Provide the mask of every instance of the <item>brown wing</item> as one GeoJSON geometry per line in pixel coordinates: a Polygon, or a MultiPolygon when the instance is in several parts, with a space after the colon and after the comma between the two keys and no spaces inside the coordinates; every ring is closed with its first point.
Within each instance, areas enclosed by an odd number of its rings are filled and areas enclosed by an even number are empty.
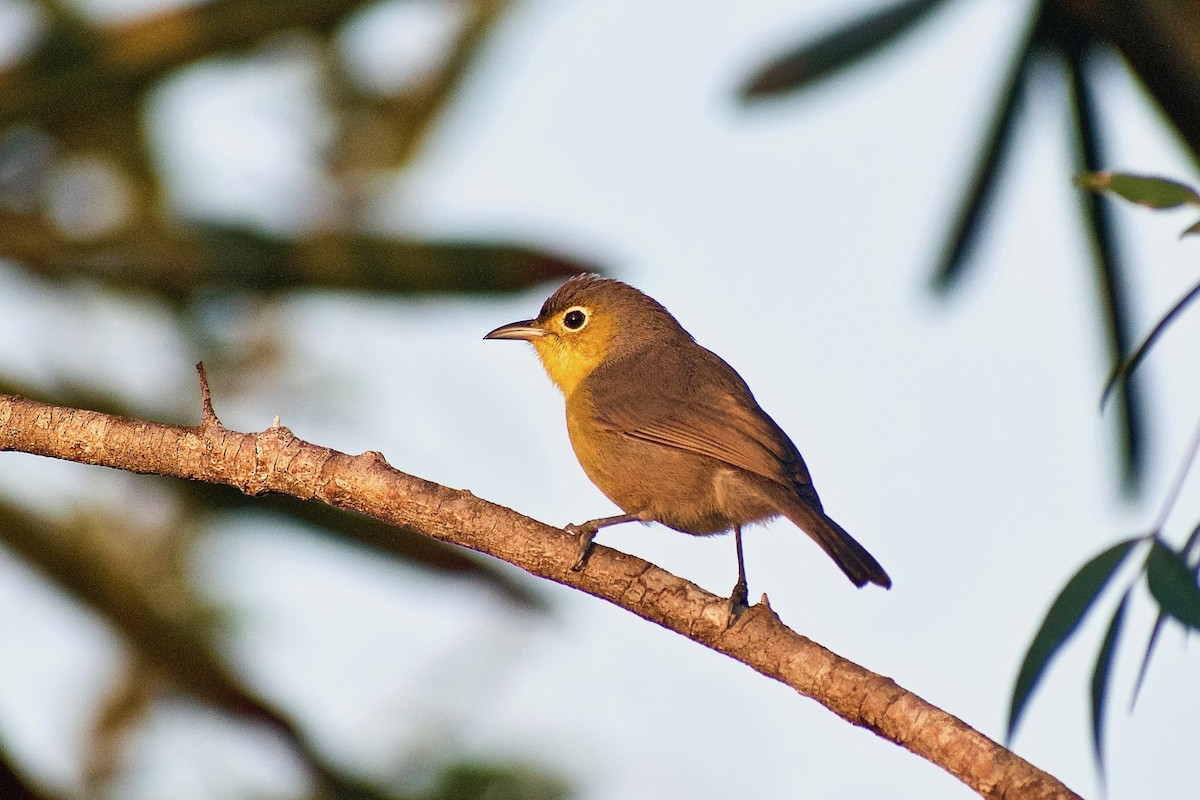
{"type": "Polygon", "coordinates": [[[630,354],[601,367],[587,381],[599,424],[633,438],[653,442],[708,456],[800,491],[801,495],[819,507],[805,463],[789,438],[759,406],[742,378],[718,356],[693,344],[681,359],[678,349],[645,350],[630,354]]]}

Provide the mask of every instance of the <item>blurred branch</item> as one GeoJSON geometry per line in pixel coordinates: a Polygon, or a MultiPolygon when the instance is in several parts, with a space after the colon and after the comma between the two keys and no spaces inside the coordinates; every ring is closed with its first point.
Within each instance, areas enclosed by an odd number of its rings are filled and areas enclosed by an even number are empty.
{"type": "Polygon", "coordinates": [[[572,571],[578,548],[574,536],[463,492],[393,470],[378,452],[352,456],[305,442],[281,426],[257,434],[242,434],[224,428],[214,414],[202,376],[203,420],[199,427],[187,428],[113,417],[89,411],[51,407],[14,397],[0,397],[0,451],[15,450],[90,464],[234,486],[250,495],[274,492],[349,509],[505,560],[531,573],[599,597],[731,657],[817,701],[847,721],[866,728],[943,768],[986,798],[1076,798],[1068,788],[957,719],[883,677],[842,658],[786,627],[763,600],[730,625],[727,601],[640,559],[598,545],[583,572],[572,571]]]}
{"type": "Polygon", "coordinates": [[[83,770],[83,784],[88,796],[103,796],[118,774],[124,760],[125,752],[132,734],[153,708],[155,700],[165,687],[161,673],[134,653],[105,693],[90,725],[83,770]]]}
{"type": "Polygon", "coordinates": [[[528,609],[543,611],[548,610],[545,601],[522,581],[517,580],[493,562],[488,562],[460,549],[404,528],[399,528],[369,516],[327,505],[303,502],[292,496],[275,494],[254,498],[211,483],[187,483],[185,490],[193,502],[207,510],[221,509],[243,512],[259,511],[272,513],[310,526],[315,533],[342,543],[350,543],[401,562],[445,573],[466,576],[481,580],[509,600],[528,609]]]}
{"type": "Polygon", "coordinates": [[[1200,4],[1174,0],[1055,0],[1060,12],[1075,19],[1080,26],[1088,28],[1099,38],[1112,44],[1128,62],[1146,88],[1154,97],[1187,145],[1195,162],[1200,163],[1200,4]]]}
{"type": "Polygon", "coordinates": [[[432,242],[359,234],[318,234],[297,240],[277,238],[243,228],[208,226],[190,230],[140,229],[98,241],[81,242],[62,235],[42,219],[29,215],[0,214],[0,257],[20,261],[29,271],[54,280],[90,279],[113,286],[150,292],[177,302],[185,302],[198,294],[216,291],[268,292],[295,289],[350,289],[377,292],[513,291],[542,282],[596,270],[591,264],[512,245],[471,242],[432,242]]]}
{"type": "Polygon", "coordinates": [[[510,4],[509,0],[464,0],[459,5],[468,9],[445,53],[440,67],[392,92],[380,93],[363,88],[346,74],[343,61],[336,57],[326,58],[324,71],[329,100],[339,125],[338,140],[325,154],[327,170],[341,190],[347,220],[361,219],[363,206],[376,193],[379,170],[405,167],[416,157],[442,111],[451,100],[482,50],[487,35],[510,4]]]}
{"type": "Polygon", "coordinates": [[[473,0],[473,14],[458,35],[445,65],[432,80],[424,82],[413,91],[404,93],[403,97],[390,100],[400,105],[404,113],[388,115],[392,119],[402,120],[402,129],[396,132],[395,157],[396,163],[403,164],[411,160],[420,148],[437,114],[448,102],[480,52],[485,37],[509,3],[505,0],[473,0]]]}
{"type": "MultiPolygon", "coordinates": [[[[136,654],[167,677],[176,688],[194,698],[236,716],[265,726],[281,735],[305,761],[320,784],[336,796],[348,798],[382,798],[388,796],[333,767],[289,718],[244,686],[204,637],[203,611],[180,591],[164,591],[164,583],[145,579],[146,570],[129,569],[129,559],[137,554],[111,537],[98,535],[85,527],[49,523],[8,506],[0,506],[0,540],[26,562],[38,569],[59,587],[108,621],[136,654]]],[[[0,441],[20,431],[9,416],[0,411],[0,441]]],[[[138,426],[143,435],[154,435],[153,427],[110,416],[119,425],[138,426]]],[[[31,401],[14,399],[16,405],[51,409],[31,401]]],[[[50,412],[63,423],[74,413],[50,412]]],[[[81,455],[88,446],[77,441],[81,455]]]]}
{"type": "Polygon", "coordinates": [[[99,29],[84,29],[76,25],[51,31],[38,49],[28,59],[0,73],[0,127],[28,117],[51,124],[62,115],[81,116],[76,99],[93,102],[110,94],[114,86],[136,91],[169,70],[220,51],[249,46],[278,31],[302,27],[317,30],[327,29],[354,9],[367,4],[365,0],[212,0],[158,13],[132,22],[99,29]]]}

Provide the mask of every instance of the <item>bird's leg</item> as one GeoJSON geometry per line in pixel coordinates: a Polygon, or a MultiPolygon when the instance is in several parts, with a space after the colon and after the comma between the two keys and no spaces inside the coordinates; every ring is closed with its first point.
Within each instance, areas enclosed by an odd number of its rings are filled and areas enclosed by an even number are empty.
{"type": "Polygon", "coordinates": [[[575,535],[579,538],[576,563],[572,566],[572,571],[581,571],[584,567],[591,550],[593,540],[600,529],[609,526],[627,522],[638,521],[638,518],[628,515],[618,515],[610,517],[594,519],[580,524],[569,524],[563,527],[566,532],[575,535]]]}
{"type": "Polygon", "coordinates": [[[729,601],[730,605],[730,617],[731,625],[748,607],[748,588],[745,573],[741,525],[734,525],[734,533],[738,566],[738,579],[731,593],[729,601]]]}

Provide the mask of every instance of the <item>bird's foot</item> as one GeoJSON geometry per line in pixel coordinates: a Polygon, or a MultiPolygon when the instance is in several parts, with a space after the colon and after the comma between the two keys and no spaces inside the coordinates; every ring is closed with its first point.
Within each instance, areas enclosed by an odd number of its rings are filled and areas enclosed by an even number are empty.
{"type": "Polygon", "coordinates": [[[591,551],[593,542],[599,527],[589,522],[578,525],[572,524],[564,525],[564,530],[578,538],[577,559],[571,569],[577,572],[583,570],[591,551]]]}
{"type": "Polygon", "coordinates": [[[729,600],[729,619],[728,626],[731,627],[749,607],[748,598],[748,588],[746,584],[743,580],[739,580],[732,590],[729,600]]]}

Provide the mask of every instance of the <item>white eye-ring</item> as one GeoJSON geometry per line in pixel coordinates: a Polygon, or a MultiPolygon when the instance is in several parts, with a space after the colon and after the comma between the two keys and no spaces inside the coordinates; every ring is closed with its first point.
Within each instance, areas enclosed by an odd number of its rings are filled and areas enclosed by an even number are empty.
{"type": "Polygon", "coordinates": [[[582,307],[577,306],[569,309],[565,312],[562,318],[564,327],[572,331],[577,331],[583,328],[588,322],[588,311],[582,307]]]}

